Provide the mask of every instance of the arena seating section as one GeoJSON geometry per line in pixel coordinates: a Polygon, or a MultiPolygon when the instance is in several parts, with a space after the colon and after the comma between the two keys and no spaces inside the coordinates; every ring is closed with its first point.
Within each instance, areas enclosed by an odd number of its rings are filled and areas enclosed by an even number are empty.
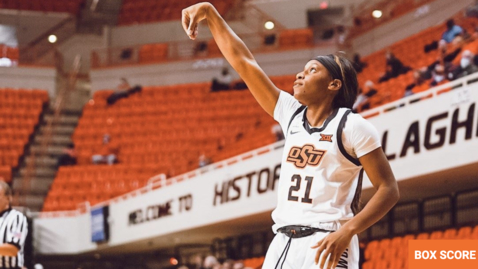
{"type": "MultiPolygon", "coordinates": [[[[376,52],[361,59],[369,65],[358,75],[359,85],[363,86],[367,80],[373,81],[377,88],[378,93],[370,98],[371,108],[400,99],[404,96],[406,86],[413,82],[413,69],[425,67],[436,61],[438,56],[438,50],[434,50],[424,54],[424,46],[440,39],[441,35],[446,28],[445,23],[434,27],[432,27],[398,42],[388,48],[376,52]],[[402,61],[407,66],[412,67],[411,71],[382,83],[378,83],[379,78],[385,71],[386,62],[385,53],[387,49],[394,53],[396,57],[402,61]]],[[[468,18],[455,21],[470,33],[473,33],[475,26],[478,26],[478,18],[468,18]]],[[[478,40],[475,40],[462,47],[462,51],[469,50],[474,53],[478,53],[478,40]]],[[[420,86],[413,89],[414,94],[429,89],[429,82],[426,82],[420,86]]],[[[452,43],[448,45],[449,53],[456,48],[452,43]]],[[[458,64],[461,57],[457,56],[453,64],[458,64]]]]}
{"type": "MultiPolygon", "coordinates": [[[[181,10],[198,2],[194,0],[177,1],[163,0],[123,0],[122,8],[119,17],[119,25],[129,25],[137,23],[145,23],[162,21],[181,20],[181,10]]],[[[211,0],[210,2],[214,5],[220,14],[224,16],[227,12],[234,4],[235,0],[211,0]]]]}
{"type": "MultiPolygon", "coordinates": [[[[108,107],[105,100],[112,92],[107,90],[95,93],[94,100],[84,107],[83,115],[73,136],[73,140],[79,153],[78,166],[61,168],[53,184],[44,206],[44,211],[65,210],[74,209],[77,203],[88,200],[92,205],[145,185],[150,177],[163,173],[169,177],[187,172],[198,168],[198,157],[202,153],[216,162],[274,142],[275,138],[271,131],[271,127],[274,123],[273,119],[265,113],[253,99],[248,91],[209,92],[210,83],[200,83],[157,87],[145,87],[143,91],[108,107]],[[113,142],[119,146],[118,164],[110,167],[91,165],[91,157],[100,146],[103,134],[110,134],[113,142]],[[219,144],[224,144],[219,151],[219,144]]],[[[374,80],[378,93],[370,99],[372,108],[398,99],[404,96],[405,86],[413,82],[412,71],[383,83],[378,83],[379,78],[385,70],[385,48],[362,59],[369,64],[358,77],[360,85],[364,85],[365,81],[374,80]]],[[[437,59],[438,51],[423,52],[424,45],[440,39],[442,33],[445,29],[445,25],[441,24],[393,44],[389,49],[405,64],[415,69],[430,65],[437,59]]],[[[167,46],[159,44],[158,49],[151,45],[143,49],[144,59],[165,59],[167,46]]],[[[299,48],[311,41],[311,33],[297,28],[296,31],[286,32],[285,36],[298,36],[299,44],[285,44],[286,47],[299,48]]],[[[295,75],[272,78],[278,87],[287,90],[291,90],[295,75]]],[[[456,22],[472,33],[478,19],[474,18],[458,18],[456,22]]],[[[476,40],[462,47],[478,53],[478,41],[476,40]]],[[[429,89],[429,82],[413,89],[415,93],[429,89]]],[[[283,36],[279,42],[290,39],[283,36]]],[[[216,45],[211,41],[209,47],[216,45]]],[[[450,50],[454,49],[450,43],[450,50]]]]}
{"type": "Polygon", "coordinates": [[[457,229],[451,228],[444,231],[434,231],[429,233],[425,232],[417,235],[408,235],[391,238],[387,238],[380,240],[376,240],[369,242],[366,246],[364,254],[365,258],[365,261],[362,267],[364,269],[408,269],[408,241],[413,239],[426,240],[426,239],[435,240],[449,239],[454,240],[461,240],[465,239],[478,240],[478,226],[472,227],[466,226],[457,229]]]}
{"type": "Polygon", "coordinates": [[[0,9],[6,9],[29,10],[33,11],[56,12],[65,12],[73,14],[78,14],[81,7],[85,2],[85,0],[67,0],[69,1],[49,0],[35,1],[27,0],[2,0],[0,3],[0,9]]]}
{"type": "MultiPolygon", "coordinates": [[[[153,87],[144,87],[141,93],[137,93],[108,107],[105,100],[112,92],[108,90],[96,92],[93,101],[86,105],[72,139],[79,154],[77,166],[61,167],[53,183],[44,205],[44,211],[67,210],[75,209],[77,204],[83,201],[89,201],[92,205],[144,186],[149,178],[162,173],[172,176],[181,174],[198,168],[198,156],[203,153],[215,162],[243,153],[274,142],[276,138],[270,130],[275,121],[263,111],[248,90],[219,92],[210,92],[210,83],[200,83],[171,86],[153,87]],[[119,145],[118,164],[112,166],[91,164],[91,157],[100,146],[104,134],[110,134],[112,143],[119,145]]],[[[292,90],[293,76],[273,78],[276,84],[292,90]]]]}
{"type": "Polygon", "coordinates": [[[0,176],[6,181],[10,183],[11,179],[12,170],[18,167],[20,158],[24,155],[24,149],[39,122],[41,114],[45,105],[48,100],[48,93],[42,90],[12,89],[0,89],[0,176]]]}

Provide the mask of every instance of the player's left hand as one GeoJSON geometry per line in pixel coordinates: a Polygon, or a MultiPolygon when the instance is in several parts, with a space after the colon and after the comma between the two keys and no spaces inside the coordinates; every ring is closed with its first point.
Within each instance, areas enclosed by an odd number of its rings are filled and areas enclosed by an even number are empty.
{"type": "Polygon", "coordinates": [[[315,257],[315,262],[317,265],[320,261],[319,268],[324,269],[331,269],[335,268],[340,260],[342,254],[346,249],[348,247],[353,236],[353,234],[349,232],[344,229],[340,229],[331,233],[321,240],[315,245],[311,248],[317,248],[317,253],[315,257]],[[328,259],[328,263],[326,268],[324,267],[328,259]],[[319,260],[322,255],[322,258],[319,262],[319,260]]]}

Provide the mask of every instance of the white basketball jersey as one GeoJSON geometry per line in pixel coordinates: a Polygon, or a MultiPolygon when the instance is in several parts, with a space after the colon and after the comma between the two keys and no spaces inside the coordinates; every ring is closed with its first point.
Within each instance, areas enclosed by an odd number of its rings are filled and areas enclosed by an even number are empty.
{"type": "MultiPolygon", "coordinates": [[[[355,215],[356,208],[352,209],[353,205],[357,204],[357,200],[361,187],[363,171],[359,161],[346,152],[343,145],[342,132],[347,120],[352,122],[357,117],[347,117],[351,110],[344,108],[336,109],[326,120],[320,128],[312,128],[305,117],[307,108],[301,105],[294,99],[296,103],[290,102],[283,109],[293,109],[294,111],[285,127],[286,120],[282,119],[281,123],[286,139],[282,160],[278,194],[278,204],[272,215],[274,222],[273,231],[285,225],[307,225],[314,226],[319,223],[350,219],[355,215]]],[[[286,98],[288,102],[292,96],[284,96],[281,92],[281,98],[286,98]]],[[[290,117],[291,113],[285,114],[290,117]]]]}

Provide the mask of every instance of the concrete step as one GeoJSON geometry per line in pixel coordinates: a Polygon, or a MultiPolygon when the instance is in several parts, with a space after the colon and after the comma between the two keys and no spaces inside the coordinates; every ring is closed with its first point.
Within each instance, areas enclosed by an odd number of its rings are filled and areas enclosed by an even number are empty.
{"type": "MultiPolygon", "coordinates": [[[[58,159],[46,156],[44,156],[42,157],[36,157],[34,161],[36,166],[42,166],[55,167],[57,164],[57,160],[58,159]]],[[[29,156],[25,158],[25,162],[28,166],[29,163],[33,161],[33,157],[29,156]]]]}
{"type": "MultiPolygon", "coordinates": [[[[63,146],[51,145],[47,148],[46,154],[50,156],[51,157],[57,157],[63,154],[63,150],[64,148],[63,146]]],[[[42,153],[40,152],[41,146],[39,145],[32,145],[30,149],[30,151],[36,154],[42,153]]]]}
{"type": "Polygon", "coordinates": [[[53,180],[51,178],[43,177],[32,177],[27,185],[28,186],[24,186],[24,178],[22,177],[15,177],[13,181],[13,189],[16,191],[20,191],[24,189],[22,188],[27,188],[28,192],[29,192],[35,195],[41,195],[45,196],[48,192],[51,184],[53,180]]]}
{"type": "MultiPolygon", "coordinates": [[[[43,166],[37,166],[34,171],[31,176],[37,176],[54,178],[54,177],[56,174],[56,169],[54,168],[43,166]]],[[[20,169],[19,174],[21,176],[25,176],[26,174],[27,169],[28,168],[24,167],[20,169]]]]}
{"type": "Polygon", "coordinates": [[[33,194],[29,194],[27,195],[22,195],[21,199],[18,202],[18,206],[25,207],[29,209],[34,212],[40,212],[43,206],[44,199],[44,195],[33,194]]]}
{"type": "MultiPolygon", "coordinates": [[[[54,135],[58,134],[65,135],[70,135],[74,132],[75,126],[53,126],[52,130],[52,134],[54,135]]],[[[41,128],[39,130],[41,134],[45,133],[46,127],[45,125],[39,127],[41,128]]]]}
{"type": "MultiPolygon", "coordinates": [[[[71,143],[72,143],[71,135],[57,134],[53,136],[50,141],[50,144],[62,146],[66,146],[71,143]]],[[[46,138],[46,136],[39,134],[40,135],[36,135],[34,139],[34,144],[37,145],[41,145],[41,143],[43,143],[46,138]]]]}
{"type": "Polygon", "coordinates": [[[71,115],[60,115],[56,120],[52,120],[54,119],[54,115],[53,114],[49,114],[44,116],[44,120],[46,123],[53,122],[53,124],[60,124],[64,126],[66,125],[69,126],[76,126],[78,122],[79,118],[79,116],[71,115]]]}

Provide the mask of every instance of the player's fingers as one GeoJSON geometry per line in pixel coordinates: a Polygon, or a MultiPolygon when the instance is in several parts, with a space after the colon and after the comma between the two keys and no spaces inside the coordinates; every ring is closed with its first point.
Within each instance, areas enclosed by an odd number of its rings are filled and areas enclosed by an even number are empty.
{"type": "Polygon", "coordinates": [[[318,264],[320,259],[323,254],[324,252],[325,254],[326,247],[325,245],[321,245],[318,249],[316,253],[315,260],[315,264],[318,264]]]}
{"type": "Polygon", "coordinates": [[[331,259],[330,257],[327,269],[332,269],[336,268],[341,255],[336,252],[335,252],[331,255],[331,259]]]}
{"type": "Polygon", "coordinates": [[[324,269],[326,264],[330,263],[331,254],[333,254],[327,249],[321,254],[320,259],[318,263],[319,267],[319,268],[324,269]]]}
{"type": "Polygon", "coordinates": [[[187,32],[189,37],[192,39],[195,39],[197,35],[198,31],[198,23],[196,19],[196,16],[192,16],[190,19],[190,20],[187,32]]]}
{"type": "Polygon", "coordinates": [[[185,9],[183,9],[182,12],[182,16],[181,21],[183,29],[186,33],[187,33],[187,32],[189,25],[190,18],[189,17],[188,11],[185,9]]]}
{"type": "Polygon", "coordinates": [[[316,243],[315,245],[311,246],[311,248],[317,248],[321,246],[325,238],[321,240],[316,243]]]}

